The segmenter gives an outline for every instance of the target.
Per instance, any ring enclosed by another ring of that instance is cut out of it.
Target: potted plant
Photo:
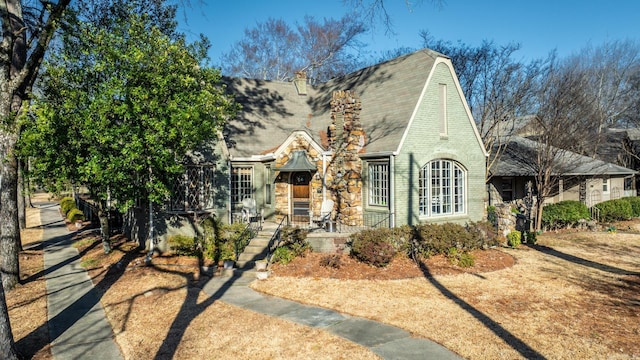
[[[224,242],[220,248],[220,259],[223,263],[223,267],[226,271],[226,269],[233,269],[235,262],[235,253],[233,243],[229,242]]]

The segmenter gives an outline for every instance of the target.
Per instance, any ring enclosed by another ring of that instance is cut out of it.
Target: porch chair
[[[330,224],[331,220],[331,215],[333,210],[334,204],[334,200],[327,199],[322,202],[320,213],[320,216],[316,217],[314,220],[316,223],[326,230],[327,230],[327,224]]]
[[[258,211],[255,199],[251,198],[246,198],[242,200],[242,208],[241,212],[242,216],[242,221],[249,223],[256,221],[261,229],[263,220],[261,211]]]

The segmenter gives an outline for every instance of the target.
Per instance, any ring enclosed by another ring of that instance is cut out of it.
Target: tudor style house
[[[224,80],[227,89],[242,107],[236,117],[228,121],[216,144],[206,151],[199,152],[175,187],[173,197],[167,206],[160,229],[166,234],[189,231],[188,223],[209,214],[229,222],[239,220],[243,201],[250,199],[264,219],[297,218],[307,222],[320,215],[323,204],[332,204],[330,218],[346,225],[361,226],[384,219],[386,227],[425,222],[469,222],[483,219],[486,198],[485,167],[487,154],[449,58],[432,50],[425,49],[313,86],[308,84],[304,73],[297,73],[293,82],[283,82],[230,78]]]

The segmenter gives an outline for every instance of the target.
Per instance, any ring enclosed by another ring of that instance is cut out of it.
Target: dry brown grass
[[[620,232],[616,234],[598,233],[543,234],[536,248],[501,249],[518,260],[514,266],[499,271],[440,275],[400,280],[364,280],[330,279],[316,276],[299,278],[273,276],[268,280],[252,284],[257,290],[309,304],[317,305],[399,326],[418,336],[432,339],[469,359],[508,358],[592,359],[596,358],[619,359],[639,358],[640,326],[640,235]],[[209,299],[200,289],[208,278],[199,275],[192,259],[157,258],[154,263],[172,263],[166,266],[144,267],[132,244],[119,236],[116,250],[106,257],[102,254],[100,246],[90,247],[98,239],[88,238],[80,248],[87,251],[83,259],[93,266],[90,273],[96,285],[120,346],[127,359],[150,358],[157,354],[177,359],[208,358],[304,359],[376,358],[375,354],[360,346],[325,332],[259,314]],[[42,275],[42,250],[36,246],[21,255],[21,278],[28,281],[8,294],[7,299],[15,338],[20,350],[36,359],[50,359],[44,281]],[[38,246],[41,236],[40,229],[30,229],[23,234],[24,243]]]
[[[40,222],[39,210],[35,208],[26,208],[26,221],[27,229],[21,232],[22,243],[24,250],[19,255],[21,284],[6,294],[7,305],[14,338],[18,352],[26,357],[38,360],[52,358],[50,350],[47,321],[47,312],[46,289],[43,271],[43,252],[41,243],[43,230],[39,228]]]
[[[489,273],[432,276],[403,280],[342,280],[319,278],[272,277],[267,281],[253,283],[256,290],[309,304],[316,305],[398,326],[420,337],[430,338],[468,359],[528,358],[571,359],[617,359],[640,358],[640,265],[640,234],[572,233],[541,236],[538,248],[503,249],[518,260],[513,267]]]
[[[366,348],[326,332],[246,310],[209,298],[201,289],[209,278],[198,274],[197,260],[183,257],[156,257],[153,261],[154,266],[144,266],[142,259],[143,254],[134,250],[134,244],[121,237],[115,237],[114,250],[110,255],[104,255],[97,238],[86,238],[80,242],[79,250],[85,252],[84,262],[93,265],[89,272],[98,290],[102,295],[101,302],[116,335],[116,339],[126,359],[138,359],[155,357],[178,359],[213,358],[291,359],[326,359],[379,358]],[[119,260],[122,266],[116,266]]]

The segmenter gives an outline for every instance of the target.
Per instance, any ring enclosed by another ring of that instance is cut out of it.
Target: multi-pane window
[[[231,184],[231,200],[234,207],[242,202],[243,198],[253,198],[253,167],[233,167],[232,171]]]
[[[380,206],[387,206],[389,198],[389,174],[388,163],[370,163],[368,167],[369,193],[369,205]]]
[[[466,174],[463,168],[453,161],[447,160],[434,160],[429,163],[420,170],[419,179],[419,214],[422,216],[432,216],[463,213],[465,212]]]
[[[214,207],[214,165],[199,165],[197,166],[186,166],[183,174],[174,181],[170,203],[171,211],[200,211],[210,209]]]

